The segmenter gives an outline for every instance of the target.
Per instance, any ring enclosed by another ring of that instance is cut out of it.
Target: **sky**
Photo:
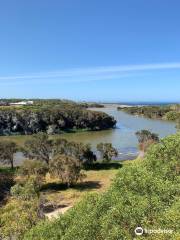
[[[123,0],[33,0],[29,1],[19,0],[0,0],[0,98],[57,98],[70,99],[78,101],[121,102],[180,102],[180,16],[179,12],[180,6],[180,0]]]

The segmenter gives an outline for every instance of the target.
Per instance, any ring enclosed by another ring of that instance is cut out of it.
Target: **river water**
[[[158,134],[160,137],[164,137],[168,135],[172,134],[176,132],[175,123],[167,121],[161,120],[149,119],[142,117],[131,115],[126,113],[122,111],[118,111],[116,106],[107,106],[104,108],[91,108],[91,110],[104,112],[112,116],[116,119],[117,123],[115,129],[92,132],[88,132],[74,133],[63,134],[62,137],[64,137],[68,140],[79,142],[90,143],[94,151],[97,144],[101,142],[105,142],[112,143],[115,148],[117,148],[119,154],[118,159],[122,160],[125,159],[132,159],[138,155],[138,143],[135,134],[138,130],[146,129]]]
[[[146,129],[158,134],[160,137],[164,137],[168,135],[172,134],[176,132],[175,123],[167,121],[161,120],[149,119],[142,117],[131,115],[126,113],[122,111],[118,111],[116,105],[109,106],[105,106],[105,108],[92,108],[89,110],[101,111],[106,113],[114,117],[117,121],[116,128],[110,130],[96,131],[83,132],[75,133],[69,133],[61,134],[60,137],[64,138],[70,141],[89,143],[91,144],[93,151],[96,151],[96,145],[101,142],[111,143],[118,151],[118,159],[120,160],[131,159],[135,158],[138,154],[138,143],[135,134],[138,130]],[[19,164],[24,158],[21,153],[18,153],[16,157],[16,163]]]

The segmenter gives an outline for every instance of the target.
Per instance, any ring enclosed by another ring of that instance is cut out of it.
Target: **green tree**
[[[17,151],[18,149],[16,143],[15,143],[11,141],[1,141],[0,144],[0,161],[2,162],[10,165],[13,170],[14,167],[14,155]]]
[[[112,157],[117,157],[118,155],[118,151],[113,147],[111,143],[101,143],[97,144],[97,149],[100,153],[101,154],[101,158],[102,158],[104,162],[108,162],[112,160]]]
[[[139,131],[135,133],[138,139],[139,144],[139,148],[141,151],[141,156],[144,157],[144,154],[147,150],[151,144],[159,142],[159,138],[157,134],[155,133],[153,133],[147,130],[143,130]]]
[[[54,175],[60,178],[60,180],[64,183],[69,187],[74,184],[80,179],[83,177],[83,174],[81,173],[82,165],[81,161],[78,159],[74,157],[65,155],[56,155],[50,162],[50,172]]]
[[[26,157],[30,158],[28,159],[33,159],[43,161],[49,164],[49,162],[52,157],[53,148],[53,144],[52,140],[49,140],[49,138],[47,134],[45,133],[39,133],[35,135],[31,137],[31,139],[25,142],[25,145],[23,151]]]
[[[79,143],[67,141],[68,140],[59,138],[54,141],[54,144],[53,155],[59,154],[63,154],[77,158],[85,165],[88,164],[92,164],[95,160],[96,162],[96,156],[91,149],[91,146],[88,144]]]
[[[171,112],[167,112],[165,116],[165,119],[173,121],[175,121],[180,117],[180,113],[176,111],[169,111]]]

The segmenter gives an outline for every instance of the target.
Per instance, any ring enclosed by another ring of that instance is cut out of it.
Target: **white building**
[[[20,101],[22,102],[10,103],[10,105],[20,106],[23,105],[33,105],[34,102],[32,101]]]

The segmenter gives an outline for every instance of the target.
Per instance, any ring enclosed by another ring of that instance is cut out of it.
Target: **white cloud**
[[[40,73],[23,75],[23,74],[11,76],[0,76],[0,81],[6,83],[10,81],[16,80],[20,81],[29,80],[36,80],[36,82],[42,80],[49,80],[56,79],[57,81],[66,82],[83,81],[81,82],[87,81],[100,80],[127,77],[138,72],[142,72],[150,70],[150,71],[157,70],[178,69],[180,69],[180,62],[176,62],[178,63],[164,63],[148,64],[132,65],[110,66],[103,66],[97,67],[83,68],[63,69],[58,71],[44,72]]]

